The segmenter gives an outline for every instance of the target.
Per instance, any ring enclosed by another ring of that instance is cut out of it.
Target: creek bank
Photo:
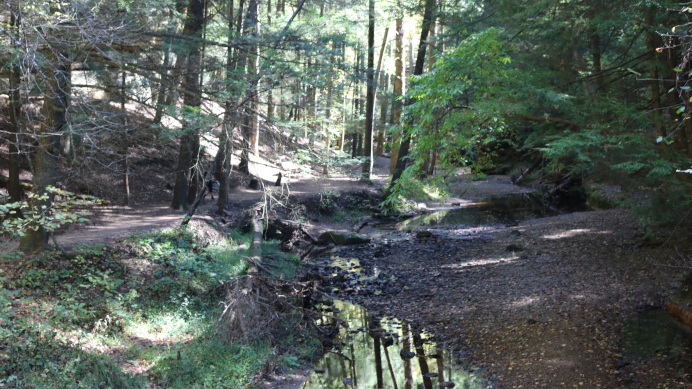
[[[337,296],[363,305],[374,315],[395,317],[436,335],[435,339],[465,353],[475,365],[484,366],[497,380],[499,387],[561,387],[562,383],[591,388],[617,388],[627,381],[631,387],[652,388],[664,383],[690,382],[690,377],[675,367],[689,362],[689,356],[672,360],[656,354],[632,360],[622,354],[621,324],[642,308],[662,307],[664,298],[674,292],[669,280],[676,278],[676,271],[652,263],[652,256],[663,262],[665,256],[642,244],[643,233],[634,215],[624,211],[601,211],[563,215],[523,222],[509,228],[501,225],[431,230],[433,236],[419,239],[416,232],[370,230],[373,242],[356,247],[339,247],[316,258],[309,265],[309,271],[320,275]],[[523,251],[506,251],[511,244],[521,247]]]

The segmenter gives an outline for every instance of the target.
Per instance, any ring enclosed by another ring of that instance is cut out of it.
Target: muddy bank
[[[639,311],[662,306],[664,299],[676,290],[681,271],[655,265],[665,263],[672,254],[644,246],[636,217],[624,211],[601,211],[571,214],[523,222],[513,227],[482,227],[439,230],[429,229],[433,236],[420,240],[415,232],[370,231],[375,243],[357,248],[343,248],[332,254],[358,267],[369,277],[356,286],[345,276],[350,270],[328,268],[326,284],[335,288],[335,296],[360,303],[376,315],[397,317],[436,335],[436,339],[467,353],[469,360],[488,369],[502,388],[522,387],[649,388],[682,383],[691,384],[689,372],[683,367],[692,365],[689,353],[672,357],[660,351],[634,358],[622,354],[622,324]],[[323,267],[326,256],[315,260],[315,271]]]

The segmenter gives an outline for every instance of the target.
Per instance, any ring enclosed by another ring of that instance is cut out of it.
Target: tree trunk
[[[190,174],[190,181],[188,189],[188,204],[192,204],[196,197],[199,189],[200,174],[202,173],[200,170],[201,163],[200,162],[201,155],[200,144],[200,137],[198,133],[196,133],[193,138],[192,155],[192,160]]]
[[[170,55],[171,47],[172,43],[170,39],[167,39],[166,50],[165,48],[163,62],[161,71],[162,75],[162,81],[159,85],[157,98],[156,109],[155,115],[153,119],[153,124],[160,124],[163,116],[163,111],[166,101],[166,86],[163,80],[168,78],[168,70],[170,59]],[[173,33],[175,31],[171,28],[169,32]],[[169,17],[169,19],[172,25],[172,17]]]
[[[432,18],[432,11],[435,4],[433,0],[425,0],[425,8],[422,25],[420,42],[413,74],[414,76],[421,75],[423,71],[427,44],[428,35]],[[403,141],[400,148],[395,169],[390,186],[390,193],[392,188],[400,178],[406,168],[406,164],[411,140],[411,136],[409,134]],[[408,99],[407,105],[414,103],[414,99]]]
[[[241,126],[242,140],[241,161],[240,159],[239,170],[245,174],[250,174],[250,165],[249,156],[253,148],[253,125],[254,113],[248,109],[244,109],[244,113],[242,117],[243,122]],[[258,60],[256,55],[241,54],[241,58],[238,63],[238,69],[244,69],[247,62],[248,65],[247,78],[251,86],[248,91],[247,102],[252,108],[254,101],[255,94],[254,85],[254,72],[256,69],[256,64],[253,69],[252,62]],[[252,29],[256,25],[257,9],[257,0],[250,0],[245,20],[251,21],[243,26],[243,34],[246,36],[253,33]]]
[[[254,156],[259,156],[258,146],[259,142],[259,74],[258,70],[259,52],[259,44],[252,44],[251,53],[248,57],[248,73],[252,80],[251,84],[252,86],[251,90],[252,96],[251,100],[252,104],[250,136],[251,147],[251,151]],[[248,16],[247,20],[250,20],[252,24],[252,35],[255,37],[259,36],[259,13],[257,0],[250,0],[248,7]]]
[[[645,24],[648,28],[646,38],[646,42],[648,54],[650,81],[653,102],[652,105],[652,109],[654,116],[654,123],[658,137],[665,139],[667,136],[666,131],[662,123],[662,119],[660,97],[660,91],[659,76],[656,67],[655,53],[657,49],[655,32],[650,30],[653,28],[653,20],[652,11],[649,7],[645,12]],[[664,141],[659,142],[665,154],[669,153],[668,144]]]
[[[127,130],[128,126],[127,119],[126,100],[125,95],[126,77],[126,73],[123,69],[121,77],[121,112],[123,116],[122,144],[123,154],[123,199],[124,205],[128,206],[130,202],[129,174],[128,159],[128,144],[129,142]]]
[[[65,92],[68,88],[67,71],[66,65],[62,64],[53,51],[49,49],[46,53],[46,60],[48,67],[44,72],[47,77],[43,80],[45,84],[43,111],[44,121],[41,126],[38,141],[38,147],[35,158],[34,173],[34,186],[38,195],[48,194],[47,200],[41,201],[32,201],[30,205],[34,212],[40,213],[42,209],[50,209],[53,202],[54,196],[46,191],[47,187],[56,185],[58,172],[58,165],[61,133],[66,122],[66,96]],[[20,249],[27,251],[43,250],[48,247],[49,232],[42,226],[36,226],[30,225],[20,241]]]
[[[10,197],[9,202],[21,202],[21,188],[19,175],[20,171],[20,167],[19,162],[20,158],[19,147],[20,142],[19,135],[21,133],[20,122],[21,99],[20,92],[21,77],[20,72],[21,70],[18,63],[19,58],[14,58],[10,66],[9,83],[9,128],[9,167],[8,165],[9,176],[8,193]],[[19,30],[20,20],[12,11],[10,23],[11,27],[17,31]],[[17,49],[16,44],[12,45]]]
[[[232,168],[231,161],[232,155],[231,148],[233,136],[233,129],[237,119],[235,108],[235,101],[230,99],[226,102],[224,120],[225,122],[219,135],[219,152],[222,156],[216,166],[214,178],[219,182],[219,189],[217,203],[217,214],[223,214],[228,202],[229,185],[231,169]],[[234,0],[229,0],[228,13],[228,33],[227,42],[229,46],[227,50],[227,58],[225,79],[228,86],[231,83],[236,62],[233,61],[233,52],[230,46],[233,43],[233,35],[234,27],[233,23],[234,17],[233,13],[234,9]],[[241,8],[243,1],[241,0]]]
[[[195,38],[188,55],[184,87],[192,94],[185,94],[183,104],[188,107],[196,108],[201,106],[201,94],[199,90],[200,55],[200,46],[197,42],[201,39],[204,20],[204,0],[189,0],[188,16],[186,20],[183,35],[188,35]],[[195,140],[198,135],[198,129],[193,127],[192,123],[183,122],[183,130],[185,134],[181,137],[175,187],[171,207],[175,209],[188,209],[189,205],[188,198],[191,163],[195,152],[194,148]]]
[[[368,181],[372,179],[372,173],[374,157],[373,152],[373,135],[375,92],[374,86],[375,82],[374,73],[374,40],[375,18],[375,0],[369,0],[369,12],[368,17],[369,21],[368,34],[368,64],[366,82],[366,110],[365,129],[364,152],[365,160],[362,167],[362,179]]]
[[[399,138],[400,131],[399,127],[402,110],[402,103],[401,98],[404,93],[404,50],[403,39],[404,41],[403,21],[402,14],[396,20],[396,32],[395,69],[394,94],[392,104],[392,126],[396,126],[392,133],[390,169],[390,174],[393,174],[397,163],[399,150]],[[403,9],[402,0],[397,0],[398,9]]]
[[[388,90],[389,86],[389,77],[383,71],[380,78],[380,84],[382,85],[383,89],[380,95],[380,111],[381,115],[380,122],[380,126],[377,139],[377,147],[375,155],[378,156],[382,156],[384,148],[384,136],[386,124],[386,119],[388,102],[387,95]]]

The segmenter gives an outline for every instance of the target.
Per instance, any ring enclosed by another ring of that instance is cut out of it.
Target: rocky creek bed
[[[395,318],[419,331],[434,335],[434,342],[449,348],[465,361],[487,372],[488,386],[503,388],[637,388],[682,387],[692,385],[692,362],[689,348],[684,341],[680,352],[672,353],[662,346],[637,355],[623,352],[624,346],[639,334],[626,325],[644,311],[662,308],[664,299],[673,293],[682,275],[680,270],[664,266],[674,253],[644,245],[636,217],[626,211],[600,211],[569,214],[521,222],[509,227],[505,225],[431,229],[424,231],[370,230],[371,244],[340,247],[312,259],[305,267],[310,276],[321,278],[325,290],[337,298],[361,304],[376,318]]]

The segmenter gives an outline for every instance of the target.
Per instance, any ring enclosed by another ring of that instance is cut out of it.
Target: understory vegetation
[[[99,244],[82,246],[67,255],[57,252],[50,252],[2,268],[0,296],[0,383],[9,388],[48,387],[75,388],[144,388],[150,383],[172,388],[237,388],[255,382],[263,370],[278,366],[294,367],[315,352],[317,345],[300,327],[301,315],[282,315],[281,335],[241,340],[229,340],[218,327],[218,320],[223,308],[225,282],[244,275],[248,263],[240,257],[247,256],[252,237],[232,231],[227,238],[208,226],[198,224],[186,228],[166,229],[129,237],[112,248]],[[266,252],[275,254],[279,274],[290,279],[299,265],[298,258],[278,255],[278,242],[268,242],[263,245]]]

